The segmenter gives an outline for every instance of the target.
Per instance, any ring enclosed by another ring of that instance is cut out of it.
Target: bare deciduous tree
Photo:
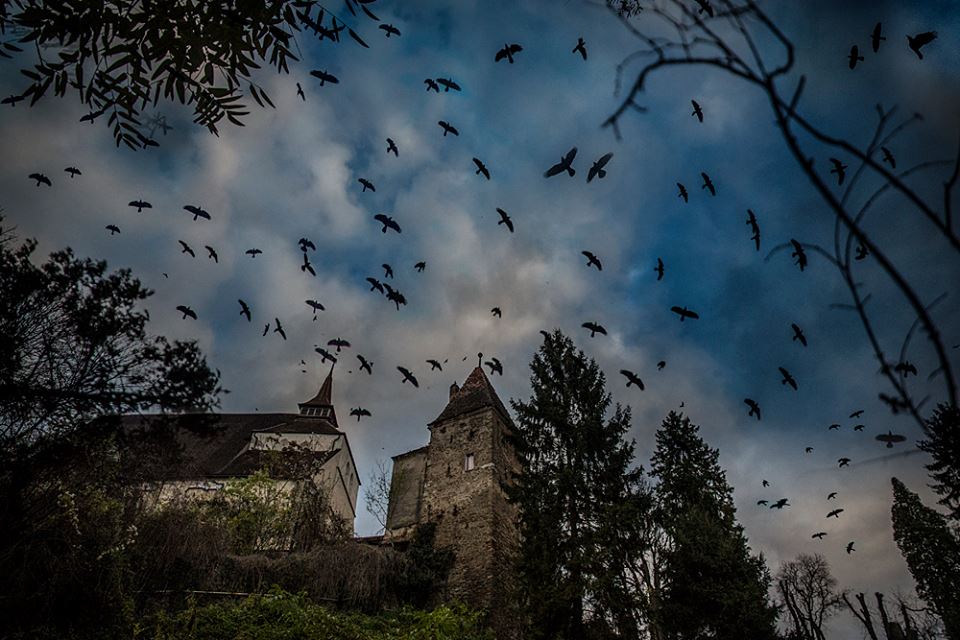
[[[780,604],[788,611],[792,637],[798,640],[824,640],[824,624],[842,605],[843,593],[837,591],[837,582],[831,574],[829,564],[821,554],[800,554],[795,560],[785,563],[781,568],[776,578],[780,599]]]

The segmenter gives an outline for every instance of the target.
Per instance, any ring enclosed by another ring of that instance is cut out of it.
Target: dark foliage
[[[940,404],[923,426],[927,439],[919,443],[919,448],[931,455],[934,461],[926,466],[934,482],[932,488],[941,498],[939,502],[949,509],[951,518],[960,521],[960,410],[954,405]]]

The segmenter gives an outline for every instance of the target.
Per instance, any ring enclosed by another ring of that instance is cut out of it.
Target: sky
[[[221,399],[224,412],[291,411],[314,394],[327,370],[312,348],[338,336],[351,342],[334,374],[334,399],[365,485],[378,462],[426,443],[426,424],[441,413],[450,383],[463,381],[481,352],[505,365],[492,382],[505,402],[530,396],[528,364],[541,341],[540,330],[561,329],[603,367],[614,401],[631,407],[638,463],[648,467],[656,430],[668,411],[682,409],[720,452],[751,547],[764,553],[771,571],[800,552],[824,553],[841,585],[855,591],[910,591],[912,579],[892,539],[890,476],[898,476],[932,505],[916,424],[887,410],[876,395],[890,393],[855,314],[830,306],[850,299],[836,269],[814,254],[802,273],[786,252],[768,253],[791,239],[832,247],[834,217],[789,154],[762,93],[716,70],[677,68],[654,73],[639,101],[648,111],[623,117],[620,140],[600,125],[619,103],[614,94],[617,65],[642,44],[604,8],[574,0],[556,2],[419,1],[370,5],[402,34],[388,39],[371,21],[351,21],[371,48],[300,39],[302,59],[287,76],[268,72],[258,76],[277,108],[254,107],[243,128],[224,125],[218,138],[191,123],[189,110],[163,102],[154,111],[174,126],[153,150],[116,149],[106,125],[78,123],[86,111],[74,97],[0,109],[0,207],[21,236],[39,239],[38,258],[63,247],[132,271],[156,293],[147,301],[152,333],[197,341],[231,393]],[[925,117],[889,145],[901,165],[953,157],[960,132],[960,12],[949,2],[816,2],[767,4],[770,13],[797,46],[797,68],[783,86],[808,76],[800,109],[824,129],[865,145],[874,131],[876,103]],[[865,225],[928,302],[948,292],[933,312],[956,368],[960,359],[960,302],[953,291],[960,278],[957,256],[905,199],[889,195],[880,199]],[[897,353],[914,316],[869,257],[855,266],[887,353]],[[928,411],[945,393],[928,343],[918,334],[908,355],[921,372],[910,386]],[[383,263],[393,265],[395,286],[409,301],[399,311],[366,283],[367,275],[384,280]],[[937,205],[950,167],[940,167],[910,182]],[[1,61],[0,95],[22,91],[17,61]],[[576,146],[576,176],[543,177],[543,171]],[[921,61],[906,47],[906,33],[938,30]],[[817,171],[826,176],[833,151],[801,139]],[[298,238],[306,236],[318,246],[310,255],[317,277],[302,272]],[[423,79],[451,76],[463,92],[426,92]],[[514,41],[524,46],[513,64],[493,61],[497,49]],[[362,486],[356,532],[373,535],[379,526],[363,508]],[[606,178],[586,183],[587,168],[610,151]],[[888,39],[874,55],[867,40],[875,22],[882,20]],[[756,212],[762,232],[761,251],[753,249],[746,209]],[[908,441],[891,452],[873,437],[892,429]],[[377,212],[395,217],[403,233],[381,233]],[[636,370],[646,389],[626,388],[619,369]],[[845,55],[856,42],[867,59],[851,72]],[[333,72],[341,83],[320,87],[311,69]],[[53,187],[37,187],[25,176],[37,170],[51,176]],[[181,207],[200,204],[213,219],[194,221]],[[679,322],[672,305],[694,308],[701,319]],[[789,497],[791,507],[776,512],[755,502]],[[398,364],[415,372],[421,388],[401,383]],[[763,420],[747,417],[746,396],[761,403]],[[610,335],[590,338],[582,322],[603,324]],[[861,203],[879,183],[865,179],[853,199]],[[797,377],[797,392],[781,384],[780,365]],[[511,214],[517,232],[497,224],[499,207]],[[487,163],[492,180],[475,175],[472,156]],[[260,333],[276,317],[289,337]],[[792,341],[791,322],[802,326],[810,346]],[[700,171],[712,176],[718,196],[701,189]],[[587,267],[582,250],[597,253],[604,270]],[[372,377],[358,370],[357,353],[374,362]],[[347,414],[358,405],[373,413],[357,424]],[[139,214],[126,203],[142,197],[154,207]],[[587,61],[571,51],[580,36],[587,42]],[[182,320],[176,305],[191,305],[199,318]],[[241,318],[238,297],[251,305],[253,323]],[[443,137],[438,120],[449,121],[461,134]],[[704,122],[691,116],[691,98],[703,106]],[[677,181],[688,186],[689,204],[677,198]],[[388,136],[397,142],[399,157],[385,153]],[[84,172],[72,180],[61,170],[71,164]],[[181,254],[178,239],[189,243],[198,257]],[[374,183],[377,192],[361,192],[360,176]],[[445,362],[443,371],[430,372],[428,357]],[[219,264],[207,259],[204,244],[218,250]],[[315,319],[306,298],[326,306]],[[666,267],[662,282],[653,270],[658,257]],[[824,518],[836,506],[846,509],[838,520]],[[631,80],[640,66],[628,64],[623,77]]]

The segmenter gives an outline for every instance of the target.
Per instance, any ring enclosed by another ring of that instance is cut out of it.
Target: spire
[[[504,418],[508,425],[512,426],[512,421],[506,408],[498,396],[482,367],[478,365],[468,376],[462,385],[458,389],[455,384],[451,386],[448,404],[441,413],[431,424],[435,424],[469,412],[488,407],[492,408]]]
[[[298,405],[301,416],[317,417],[326,418],[336,426],[337,422],[332,401],[332,376],[334,367],[332,365],[317,394],[311,399]]]

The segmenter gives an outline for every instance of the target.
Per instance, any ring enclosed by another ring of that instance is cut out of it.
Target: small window
[[[473,470],[475,467],[475,458],[473,453],[468,453],[465,457],[464,469],[467,471]]]

